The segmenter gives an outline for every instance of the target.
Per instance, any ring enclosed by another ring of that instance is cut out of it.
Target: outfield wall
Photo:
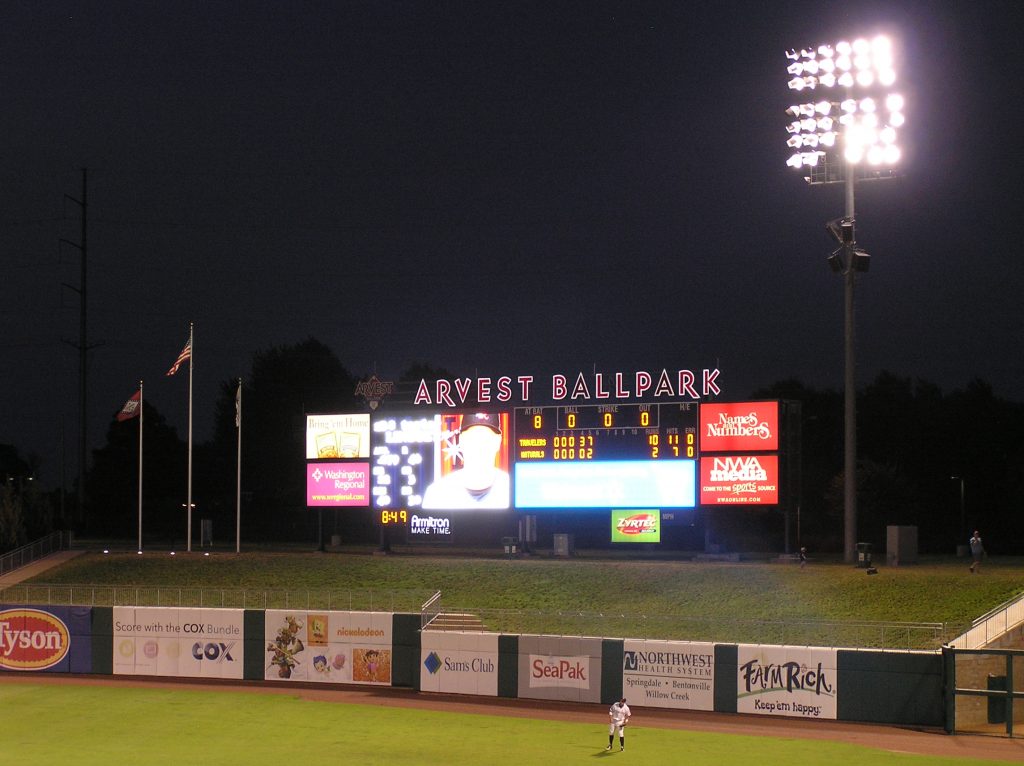
[[[943,661],[940,653],[586,637],[421,631],[420,614],[318,610],[253,610],[160,607],[79,607],[0,605],[0,672],[39,672],[389,686],[437,693],[609,704],[625,695],[631,707],[694,710],[937,727],[945,724]]]

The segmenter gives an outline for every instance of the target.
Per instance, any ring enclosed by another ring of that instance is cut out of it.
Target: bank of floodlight
[[[899,132],[905,121],[903,97],[889,89],[897,80],[893,45],[887,37],[879,36],[871,39],[861,38],[786,52],[789,89],[800,92],[811,91],[817,97],[789,107],[785,111],[793,118],[787,126],[787,146],[792,149],[825,147],[829,153],[798,151],[790,155],[787,165],[798,169],[825,161],[834,151],[837,162],[841,158],[852,164],[867,163],[874,167],[888,166],[900,161]]]

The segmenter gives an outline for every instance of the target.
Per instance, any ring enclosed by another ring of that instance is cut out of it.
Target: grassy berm
[[[803,569],[792,563],[624,559],[584,553],[565,560],[542,555],[514,559],[425,552],[372,555],[368,549],[342,552],[220,552],[171,555],[167,552],[87,553],[36,578],[29,586],[64,585],[46,592],[52,604],[60,601],[261,608],[364,609],[415,611],[433,593],[441,590],[444,609],[475,612],[489,629],[503,632],[775,643],[934,648],[963,631],[973,619],[1021,592],[1024,581],[1024,558],[986,560],[981,574],[970,574],[965,559],[925,557],[920,564],[879,568],[877,575],[841,562],[813,562]]]

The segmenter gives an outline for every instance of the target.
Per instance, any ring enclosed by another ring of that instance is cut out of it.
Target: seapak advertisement
[[[835,719],[837,715],[837,650],[828,648],[745,645],[740,644],[738,649],[737,692],[737,712],[819,719]]]
[[[714,644],[701,642],[633,640],[628,638],[624,643],[622,688],[630,706],[643,706],[695,710],[714,710]]]
[[[701,479],[700,488],[700,505],[774,505],[779,503],[779,461],[777,455],[746,455],[712,456],[702,457],[700,464]]]
[[[392,673],[392,614],[382,612],[315,611],[267,610],[265,614],[265,679],[315,682],[390,685]]]
[[[241,679],[243,675],[243,609],[220,609],[141,607],[113,607],[113,674]]]

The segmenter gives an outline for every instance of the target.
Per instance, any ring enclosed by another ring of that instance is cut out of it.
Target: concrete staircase
[[[486,632],[487,629],[482,620],[476,615],[467,613],[441,612],[423,629],[435,631],[463,631]]]

